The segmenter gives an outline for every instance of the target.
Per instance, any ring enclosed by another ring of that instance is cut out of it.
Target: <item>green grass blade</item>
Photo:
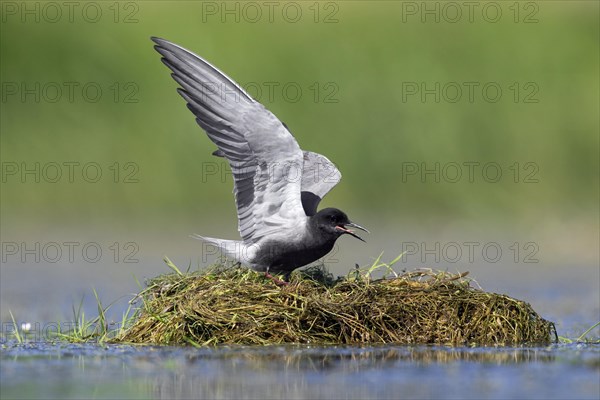
[[[13,315],[11,310],[9,310],[9,314],[10,314],[13,325],[15,330],[14,329],[15,334],[14,332],[15,337],[20,344],[23,343],[23,339],[20,334],[19,332],[19,328]]]
[[[166,256],[164,257],[164,261],[167,265],[170,268],[176,273],[180,276],[182,276],[184,275],[174,263]]]
[[[599,321],[588,329],[575,340],[578,342],[579,342],[583,341],[587,334],[588,334],[594,329],[599,326],[600,326],[600,321]]]

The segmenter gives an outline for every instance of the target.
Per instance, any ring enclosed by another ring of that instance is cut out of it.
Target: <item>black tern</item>
[[[234,190],[238,219],[238,229],[242,240],[227,240],[194,235],[194,237],[217,246],[225,255],[260,272],[289,274],[293,270],[317,260],[329,253],[340,236],[347,234],[363,241],[350,227],[368,232],[368,230],[350,221],[345,213],[335,208],[326,208],[317,212],[318,203],[341,180],[341,174],[330,160],[319,154],[302,150],[286,125],[227,76],[205,60],[180,46],[163,39],[152,37],[156,49],[162,56],[162,61],[172,72],[172,77],[181,86],[177,90],[195,116],[198,124],[219,149],[212,154],[227,159],[234,179]]]

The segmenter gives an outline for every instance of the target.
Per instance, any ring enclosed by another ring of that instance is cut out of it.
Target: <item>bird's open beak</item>
[[[346,224],[336,226],[336,229],[340,230],[366,243],[366,241],[357,235],[351,230],[347,229],[347,226],[356,228],[364,231],[368,233],[370,233],[367,229],[355,223],[351,222]]]

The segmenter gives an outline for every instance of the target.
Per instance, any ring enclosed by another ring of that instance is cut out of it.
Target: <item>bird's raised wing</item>
[[[318,205],[322,199],[341,179],[341,173],[331,161],[321,154],[305,151],[303,153],[303,169],[301,187],[301,198],[305,213],[308,217],[316,214]]]
[[[227,160],[232,170],[240,233],[246,243],[256,243],[262,238],[294,225],[305,217],[301,201],[303,154],[293,136],[275,116],[262,105],[250,97],[242,88],[212,65],[193,53],[164,39],[151,38],[156,44],[155,49],[163,56],[162,61],[173,71],[172,76],[182,87],[178,91],[196,117],[196,121],[206,132]]]
[[[303,151],[303,164],[301,184],[301,200],[306,215],[309,216],[316,214],[318,206],[323,197],[341,180],[341,173],[337,168],[329,159],[322,155],[317,153],[307,151]],[[217,150],[212,153],[218,157],[224,157],[225,155],[221,150]],[[283,123],[288,130],[287,126]]]

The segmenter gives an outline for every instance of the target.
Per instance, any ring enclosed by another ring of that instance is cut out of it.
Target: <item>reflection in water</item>
[[[436,364],[440,369],[449,369],[444,364],[465,361],[471,363],[509,364],[533,362],[554,362],[554,355],[544,349],[462,349],[439,347],[369,347],[365,348],[349,347],[313,347],[276,346],[265,348],[243,347],[229,347],[227,351],[220,349],[187,354],[185,366],[181,366],[177,377],[160,378],[154,382],[153,394],[158,398],[179,397],[188,397],[195,393],[202,393],[207,397],[219,397],[238,396],[261,397],[268,393],[271,398],[295,397],[300,398],[308,396],[323,398],[336,398],[341,387],[353,387],[350,398],[397,398],[394,387],[387,381],[386,375],[397,373],[396,384],[403,382],[402,375],[409,376],[419,370],[422,378],[429,374],[423,367]],[[381,385],[376,391],[364,385],[366,377],[370,377],[372,383]],[[349,383],[347,377],[355,377]]]
[[[328,398],[340,398],[340,390],[351,398],[398,398],[398,390],[408,391],[416,395],[422,393],[433,396],[438,389],[434,387],[424,388],[417,379],[430,379],[432,374],[425,367],[431,365],[442,371],[450,371],[455,368],[443,365],[463,362],[499,365],[535,362],[552,362],[555,358],[552,353],[544,349],[462,349],[438,347],[370,347],[366,348],[346,347],[310,347],[278,346],[265,348],[243,347],[231,347],[225,352],[221,349],[188,353],[185,357],[185,366],[181,365],[178,374],[147,381],[149,392],[157,398],[181,397],[193,397],[192,393],[201,393],[207,398],[242,397],[259,398],[268,394],[267,398],[303,398],[307,397]],[[393,383],[387,380],[396,375]]]
[[[237,346],[211,348],[151,347],[80,345],[56,345],[40,343],[27,345],[6,345],[0,350],[2,397],[34,397],[38,394],[51,397],[78,397],[89,393],[91,387],[98,397],[207,398],[415,398],[448,397],[474,398],[487,397],[561,397],[596,398],[599,390],[597,379],[600,367],[596,361],[600,353],[600,346],[557,345],[544,348],[458,348],[423,346],[330,347],[286,346],[251,347]]]
[[[387,346],[359,348],[355,347],[312,347],[276,346],[270,348],[230,347],[228,353],[200,354],[192,354],[187,357],[189,363],[203,362],[214,357],[232,365],[252,365],[253,369],[269,371],[283,366],[286,370],[303,371],[318,371],[339,369],[350,372],[358,372],[365,369],[376,369],[387,368],[398,362],[410,362],[416,365],[425,365],[433,363],[445,363],[457,361],[468,361],[501,364],[537,361],[538,362],[550,362],[554,360],[554,356],[544,349],[532,348],[513,349],[493,348],[486,349],[478,348],[474,349],[418,346],[414,347],[391,347]]]

